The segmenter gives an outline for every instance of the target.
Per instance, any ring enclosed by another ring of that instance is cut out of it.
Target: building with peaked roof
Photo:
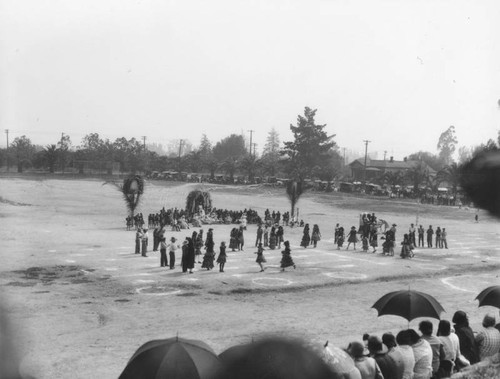
[[[420,164],[422,164],[429,173],[429,175],[434,176],[437,172],[425,163],[425,162],[417,160],[409,160],[405,159],[401,161],[395,160],[391,156],[389,160],[377,160],[367,157],[366,168],[366,181],[368,182],[375,181],[387,172],[407,171],[408,170],[414,168]],[[348,165],[350,169],[350,175],[353,181],[363,181],[364,179],[365,171],[364,158],[360,158],[355,160]]]

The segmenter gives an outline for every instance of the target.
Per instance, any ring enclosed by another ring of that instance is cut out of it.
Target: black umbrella
[[[184,339],[175,337],[167,339],[150,341],[141,346],[130,359],[121,375],[118,379],[157,379],[161,378],[174,379],[205,379],[214,378],[221,366],[220,362],[216,354],[208,345],[201,341]]]
[[[224,367],[222,374],[217,379],[300,379],[304,378],[313,379],[319,379],[335,377],[329,366],[323,361],[319,355],[308,348],[301,341],[270,337],[245,345],[239,345],[234,348],[229,348],[223,355],[224,359],[223,363]]]
[[[500,308],[500,286],[496,285],[498,286],[491,286],[485,289],[479,293],[475,299],[480,301],[479,302],[479,307],[488,305],[493,307]]]
[[[389,293],[377,300],[373,306],[378,312],[378,316],[387,315],[395,315],[400,316],[410,321],[416,318],[425,317],[440,319],[440,314],[445,310],[435,298],[428,294],[411,290],[402,290]]]

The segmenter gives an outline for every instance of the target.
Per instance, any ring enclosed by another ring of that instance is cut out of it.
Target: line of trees
[[[204,134],[197,149],[191,147],[187,153],[180,146],[178,155],[162,155],[150,150],[141,141],[134,139],[118,138],[114,141],[101,138],[98,133],[91,133],[85,136],[78,146],[73,146],[69,135],[63,135],[57,143],[36,147],[26,135],[15,138],[8,149],[0,149],[0,166],[16,166],[19,173],[28,168],[57,172],[69,170],[83,172],[83,166],[87,167],[105,162],[118,165],[121,173],[133,173],[171,170],[200,173],[209,173],[212,178],[219,172],[232,179],[238,174],[247,176],[251,182],[256,176],[285,176],[303,179],[308,178],[318,178],[324,180],[331,180],[340,172],[341,160],[336,144],[333,140],[334,135],[327,136],[323,129],[327,125],[316,125],[314,118],[317,111],[306,107],[303,115],[298,116],[296,125],[289,125],[295,137],[293,141],[285,142],[283,148],[278,134],[274,128],[269,133],[262,154],[250,153],[245,145],[245,140],[242,135],[232,134],[213,144]]]

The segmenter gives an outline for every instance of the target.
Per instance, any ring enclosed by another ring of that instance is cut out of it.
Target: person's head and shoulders
[[[393,358],[388,355],[388,348],[378,336],[368,336],[367,347],[370,357],[374,358],[380,368],[385,379],[391,379],[400,377],[398,374],[400,370],[399,369],[397,364]]]

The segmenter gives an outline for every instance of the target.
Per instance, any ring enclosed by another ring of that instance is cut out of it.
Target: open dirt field
[[[147,340],[176,336],[204,340],[218,353],[233,345],[248,342],[267,332],[302,337],[314,345],[329,340],[333,345],[343,346],[367,332],[379,335],[387,331],[395,332],[408,326],[404,319],[394,316],[379,317],[371,305],[386,292],[410,288],[434,295],[447,311],[442,317],[449,320],[458,308],[469,313],[473,329],[477,329],[484,314],[497,311],[489,307],[477,308],[476,294],[486,286],[500,284],[500,223],[483,213],[479,213],[480,223],[474,223],[475,210],[433,206],[395,200],[359,198],[333,193],[305,193],[299,202],[300,217],[311,224],[319,224],[323,238],[316,249],[300,247],[302,228],[285,228],[285,239],[290,240],[293,258],[298,268],[279,272],[280,250],[265,250],[268,268],[263,274],[255,262],[254,245],[256,225],[249,225],[245,235],[246,247],[244,252],[229,252],[225,273],[201,270],[198,266],[192,275],[159,267],[159,253],[150,252],[147,258],[134,254],[135,233],[124,229],[126,211],[121,197],[116,189],[97,180],[76,180],[0,178],[0,238],[3,242],[0,284],[3,305],[13,330],[23,373],[40,378],[113,378],[118,376],[135,350]],[[376,212],[377,216],[398,225],[398,242],[411,223],[446,227],[449,249],[417,249],[415,258],[410,260],[384,256],[356,251],[337,250],[333,243],[334,224],[338,222],[347,229],[358,224],[359,213],[364,211]],[[214,207],[236,210],[254,208],[262,216],[265,209],[285,211],[290,207],[283,189],[263,187],[234,187],[204,186],[211,191]],[[144,199],[139,210],[146,215],[163,207],[184,207],[186,196],[197,184],[147,183]],[[222,240],[228,242],[231,225],[214,225],[216,250]],[[166,233],[181,240],[194,230]],[[418,326],[418,319],[409,326]]]

